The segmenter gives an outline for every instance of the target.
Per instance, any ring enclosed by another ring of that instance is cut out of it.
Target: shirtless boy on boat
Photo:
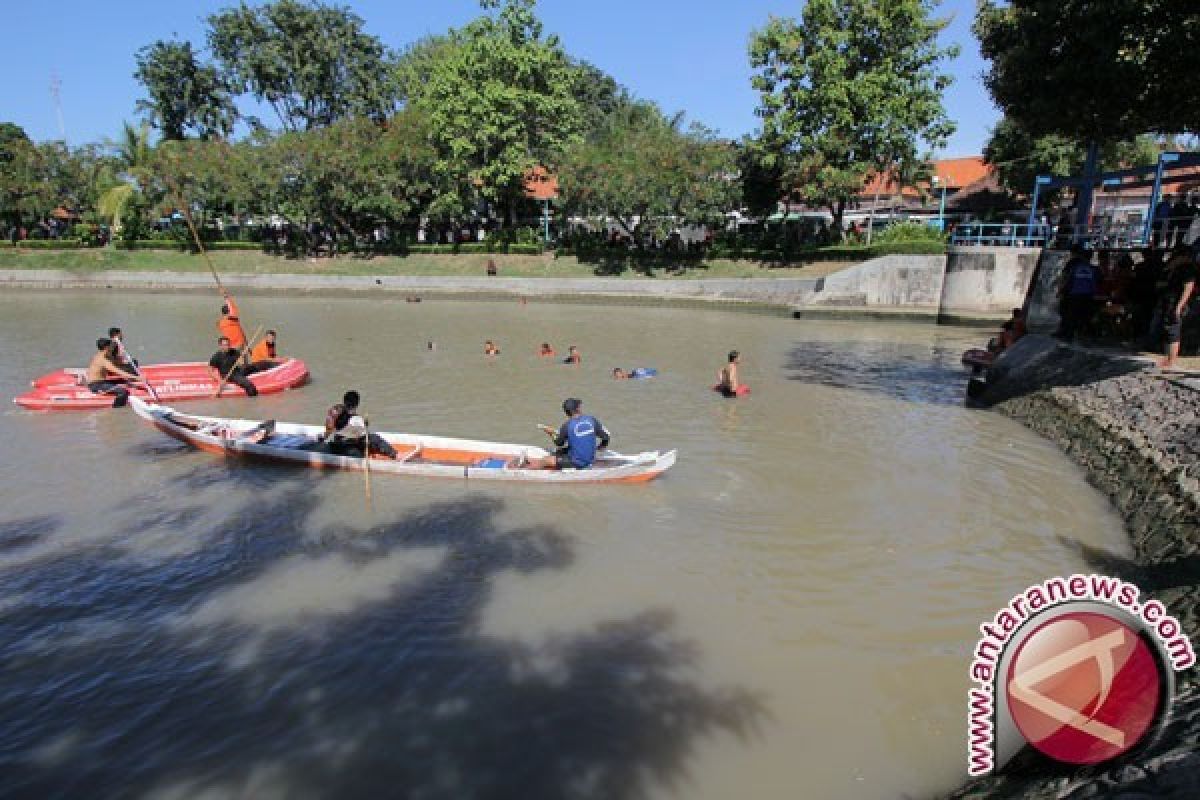
[[[97,394],[110,394],[115,396],[113,408],[126,406],[129,395],[129,390],[111,378],[116,378],[131,382],[139,381],[137,376],[119,367],[116,363],[115,348],[111,339],[101,338],[96,341],[97,351],[92,358],[86,370],[87,389]]]

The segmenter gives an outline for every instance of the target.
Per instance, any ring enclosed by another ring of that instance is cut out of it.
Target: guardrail
[[[954,228],[949,244],[957,246],[1051,247],[1065,249],[1077,241],[1092,249],[1127,249],[1147,247],[1144,225],[1136,222],[1085,226],[1054,226],[1038,224],[998,223],[961,223]],[[1177,235],[1173,230],[1171,237],[1154,232],[1156,243],[1160,246],[1169,241],[1184,241],[1187,232],[1181,230]]]
[[[1023,247],[1044,247],[1054,236],[1053,230],[1050,226],[1037,224],[1032,225],[1013,223],[981,223],[967,222],[956,225],[951,235],[950,244],[956,246],[1000,246]]]

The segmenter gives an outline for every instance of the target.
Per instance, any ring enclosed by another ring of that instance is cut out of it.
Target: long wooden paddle
[[[359,415],[363,421],[365,434],[364,441],[364,470],[365,492],[368,507],[370,507],[372,499],[371,482],[370,455],[370,438],[369,424],[366,416],[359,410]]]
[[[162,403],[155,389],[145,377],[136,362],[129,354],[120,338],[116,338],[118,351],[127,364],[129,364],[133,371],[145,386],[148,392],[154,400],[157,405]]]
[[[245,354],[252,345],[259,337],[264,329],[261,324],[256,330],[253,337],[246,340],[238,354],[238,358],[219,382],[217,390],[213,397],[218,398],[235,370],[239,367]]]
[[[212,261],[202,243],[192,217],[188,200],[184,194],[179,183],[170,177],[164,176],[173,192],[175,199],[183,213],[185,221],[199,252],[204,258],[207,264],[219,290],[224,293],[225,289]],[[178,163],[176,159],[168,157],[168,160]]]

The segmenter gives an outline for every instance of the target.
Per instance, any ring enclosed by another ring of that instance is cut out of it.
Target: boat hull
[[[42,376],[34,381],[32,389],[13,400],[19,405],[30,410],[85,410],[112,407],[114,396],[94,393],[81,383],[80,370],[65,369]],[[160,400],[172,402],[214,398],[218,384],[204,362],[147,365],[141,368],[142,374],[154,388]],[[270,370],[252,374],[248,377],[261,394],[273,394],[303,385],[309,378],[307,367],[301,359],[289,358]],[[245,397],[245,391],[236,384],[226,383],[220,397]],[[150,398],[149,392],[141,385],[128,385],[131,397]]]
[[[400,475],[480,480],[550,483],[640,483],[656,478],[676,463],[676,451],[651,451],[634,455],[602,454],[591,468],[580,470],[534,470],[516,466],[524,459],[540,458],[549,454],[540,447],[403,433],[379,433],[398,451],[398,459],[374,455],[369,462],[372,475]],[[294,446],[301,439],[314,443],[325,430],[320,426],[276,423],[272,439],[260,444],[239,437],[260,425],[261,421],[180,414],[170,407],[151,404],[135,397],[129,402],[135,413],[163,433],[200,450],[226,457],[254,459],[319,469],[365,470],[366,466],[362,457],[338,455]],[[289,446],[274,445],[270,441],[289,441]]]

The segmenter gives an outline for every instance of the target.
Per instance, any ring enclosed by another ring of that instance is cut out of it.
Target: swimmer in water
[[[581,358],[578,349],[575,345],[570,345],[568,349],[568,354],[562,363],[569,364],[573,364],[577,365],[581,363]]]
[[[552,357],[556,355],[556,353],[552,346],[547,342],[543,342],[540,347],[538,354],[541,357]]]
[[[737,350],[729,352],[727,363],[718,373],[718,379],[717,390],[727,397],[736,397],[740,386],[738,378],[738,370],[739,354]]]
[[[485,342],[484,353],[485,355],[490,356],[499,355],[500,351],[491,339]]]
[[[620,380],[625,380],[630,378],[630,376],[626,371],[621,368],[617,367],[612,370],[612,375],[613,379]]]

